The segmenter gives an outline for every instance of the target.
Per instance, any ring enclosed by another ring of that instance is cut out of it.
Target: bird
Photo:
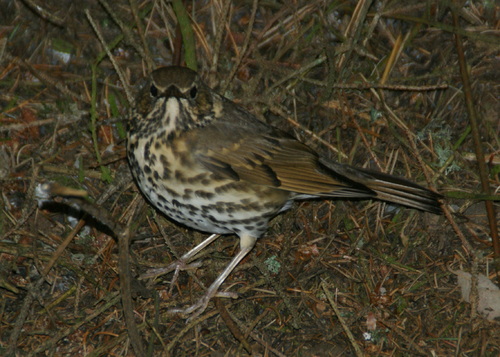
[[[127,139],[127,156],[132,173],[140,190],[153,206],[165,215],[180,224],[212,235],[169,266],[148,271],[142,278],[149,278],[180,269],[197,254],[221,235],[232,234],[239,236],[240,249],[220,275],[214,281],[199,300],[187,308],[172,310],[183,314],[197,316],[203,312],[212,298],[220,293],[220,287],[233,270],[248,254],[266,231],[272,218],[289,209],[294,201],[308,199],[376,199],[436,214],[441,214],[440,194],[403,178],[352,166],[321,158],[316,151],[287,133],[262,121],[241,106],[221,95],[205,84],[198,73],[186,67],[168,66],[155,69],[151,74],[151,81],[139,93],[128,122]]]

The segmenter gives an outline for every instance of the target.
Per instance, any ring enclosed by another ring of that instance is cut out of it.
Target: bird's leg
[[[211,298],[221,295],[223,296],[227,296],[227,294],[220,294],[219,289],[222,284],[229,275],[235,268],[253,248],[256,242],[257,238],[247,235],[242,235],[240,238],[240,250],[237,255],[233,258],[229,264],[224,270],[210,286],[204,295],[193,305],[185,309],[173,309],[168,312],[175,313],[180,313],[186,315],[194,313],[190,317],[188,321],[194,319],[202,313],[206,308]]]
[[[184,270],[195,268],[200,266],[202,262],[196,262],[188,265],[189,260],[210,244],[221,235],[216,234],[212,234],[206,239],[186,253],[179,259],[166,267],[160,268],[150,269],[144,274],[139,277],[139,279],[155,278],[168,273],[174,270],[174,276],[171,283],[171,287],[173,286],[178,277],[179,271]]]

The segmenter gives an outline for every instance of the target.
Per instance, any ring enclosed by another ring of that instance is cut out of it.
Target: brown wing
[[[191,141],[190,146],[195,148],[193,153],[199,162],[211,171],[218,175],[236,180],[242,180],[250,183],[274,187],[304,195],[339,197],[374,197],[375,193],[363,185],[355,182],[326,168],[320,161],[316,153],[308,147],[288,135],[261,122],[252,116],[235,106],[232,111],[239,110],[236,116],[240,120],[216,121],[202,128],[203,138],[200,139],[200,134],[192,131],[186,135],[196,139],[196,143]],[[217,142],[210,141],[210,138],[218,138]]]
[[[217,119],[200,129],[195,129],[186,133],[195,158],[214,174],[237,181],[244,181],[255,184],[269,186],[296,193],[300,195],[347,198],[375,198],[435,213],[441,213],[439,200],[442,196],[410,181],[390,175],[361,169],[333,162],[322,161],[314,151],[287,134],[261,122],[236,104],[223,99],[224,111]],[[216,143],[212,138],[217,138]]]

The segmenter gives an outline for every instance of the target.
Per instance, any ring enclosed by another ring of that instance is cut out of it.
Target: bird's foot
[[[202,262],[200,261],[193,262],[188,264],[183,259],[179,259],[166,267],[160,268],[151,269],[146,272],[139,277],[139,280],[150,278],[154,278],[174,271],[174,274],[170,282],[169,294],[171,294],[174,286],[178,278],[180,271],[190,270],[191,269],[195,269],[201,266]]]
[[[219,292],[215,291],[213,292],[209,289],[196,303],[186,308],[177,308],[167,311],[172,314],[180,314],[184,316],[189,316],[186,322],[188,323],[194,320],[205,311],[210,301],[213,297],[218,297],[231,298],[235,299],[238,298],[238,294],[234,292]]]

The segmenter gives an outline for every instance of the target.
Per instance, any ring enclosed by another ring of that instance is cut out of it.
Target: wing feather
[[[317,196],[330,196],[371,197],[376,194],[365,186],[340,175],[333,173],[320,163],[318,156],[315,152],[289,135],[261,123],[254,117],[248,118],[248,113],[246,120],[241,123],[230,121],[218,121],[203,128],[204,138],[219,137],[222,130],[227,131],[223,139],[215,143],[205,139],[198,140],[195,144],[195,156],[198,162],[218,176],[276,188],[296,193]],[[199,138],[198,133],[192,132],[192,138]]]

